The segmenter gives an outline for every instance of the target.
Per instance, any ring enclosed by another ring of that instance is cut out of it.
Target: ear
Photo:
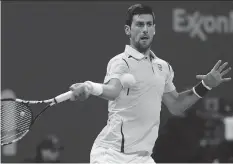
[[[128,25],[125,25],[124,29],[125,27],[125,32],[127,36],[130,36],[130,27]]]
[[[157,34],[156,33],[155,24],[153,25],[154,31],[153,35]]]

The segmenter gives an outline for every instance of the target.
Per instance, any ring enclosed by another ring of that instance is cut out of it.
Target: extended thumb
[[[196,78],[202,80],[204,79],[205,75],[196,75]]]

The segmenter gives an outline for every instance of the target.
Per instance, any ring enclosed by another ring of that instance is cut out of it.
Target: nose
[[[148,26],[146,25],[144,25],[143,29],[143,33],[148,33]]]

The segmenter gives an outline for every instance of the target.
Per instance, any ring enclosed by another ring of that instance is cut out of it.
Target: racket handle
[[[69,92],[66,92],[57,96],[54,98],[56,101],[56,103],[59,103],[70,99],[72,95],[72,91],[67,91]]]

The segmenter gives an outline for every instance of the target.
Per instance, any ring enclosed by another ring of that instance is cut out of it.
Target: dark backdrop
[[[74,83],[89,80],[97,82],[102,82],[104,78],[108,61],[114,56],[122,52],[129,39],[124,35],[124,27],[125,15],[127,8],[135,2],[86,2],[82,1],[78,2],[64,2],[60,1],[54,2],[28,2],[3,2],[1,6],[2,16],[1,23],[2,27],[1,72],[1,84],[2,90],[9,88],[13,90],[18,97],[25,99],[47,99],[68,90],[69,86]],[[198,82],[195,78],[195,74],[206,74],[219,59],[229,61],[231,66],[233,65],[233,13],[230,18],[229,14],[233,9],[233,2],[182,2],[147,2],[145,3],[152,6],[156,14],[156,34],[152,49],[159,57],[167,61],[172,65],[175,72],[175,77],[174,82],[179,92],[187,86],[192,86]],[[84,102],[68,102],[52,108],[43,115],[28,135],[18,143],[18,156],[9,158],[2,156],[2,161],[18,162],[26,158],[33,156],[36,145],[45,134],[50,133],[55,133],[63,142],[65,149],[62,159],[65,162],[89,162],[89,153],[94,140],[98,134],[105,125],[107,120],[107,101],[92,96],[90,99]],[[177,8],[186,10],[186,16],[192,16],[195,12],[199,12],[203,16],[210,16],[214,19],[222,15],[228,18],[229,28],[227,32],[211,32],[205,31],[203,24],[199,26],[208,39],[203,40],[199,37],[191,37],[189,32],[177,32],[174,28],[173,13]],[[233,95],[233,83],[230,82],[220,86],[209,93],[209,96],[220,96],[226,99],[231,99]]]

